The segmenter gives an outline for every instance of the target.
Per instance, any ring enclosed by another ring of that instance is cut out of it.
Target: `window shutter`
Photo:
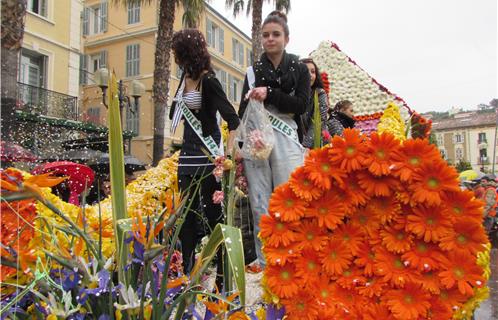
[[[130,45],[129,44],[126,48],[126,66],[125,64],[126,73],[125,73],[127,77],[130,76],[131,72],[131,56],[132,46]]]
[[[89,8],[84,8],[83,13],[82,23],[83,35],[88,35],[89,33]]]
[[[244,64],[244,47],[242,43],[239,43],[239,64],[242,65]]]
[[[219,50],[223,55],[224,53],[224,30],[220,27],[218,28],[219,32]]]
[[[231,74],[228,74],[228,81],[229,85],[228,92],[228,97],[230,101],[233,101],[234,99],[234,93],[233,95],[234,87],[233,78]]]
[[[107,68],[107,62],[108,52],[107,50],[103,50],[102,52],[101,50],[100,57],[99,68]]]
[[[136,44],[135,47],[135,57],[136,65],[135,69],[136,71],[135,75],[139,75],[140,73],[140,44]]]
[[[82,85],[87,84],[88,81],[87,76],[87,55],[81,54],[80,55],[80,75],[80,84]]]
[[[105,1],[100,4],[100,24],[101,32],[107,32],[107,23],[108,9],[108,5],[107,1]]]
[[[40,7],[40,12],[39,14],[44,17],[47,17],[47,0],[41,0]]]
[[[220,73],[220,81],[222,85],[223,90],[225,93],[226,95],[227,89],[227,73],[225,71],[221,70]]]
[[[212,33],[212,25],[211,21],[207,18],[206,19],[206,28],[207,40],[208,46],[213,46]]]
[[[232,59],[235,61],[237,61],[237,40],[233,38],[232,39]]]

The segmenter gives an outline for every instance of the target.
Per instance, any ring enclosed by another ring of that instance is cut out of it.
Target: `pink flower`
[[[216,166],[214,170],[213,171],[213,175],[218,183],[219,182],[220,182],[223,176],[224,170],[222,166]]]
[[[330,142],[331,138],[331,136],[328,130],[323,130],[322,133],[323,139],[328,142]]]
[[[212,199],[214,204],[221,204],[223,202],[224,198],[224,192],[219,190],[214,192],[213,197]]]

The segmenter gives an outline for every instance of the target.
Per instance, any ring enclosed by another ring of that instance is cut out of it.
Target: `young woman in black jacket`
[[[301,144],[303,132],[303,127],[300,119],[306,108],[310,94],[310,77],[307,67],[299,61],[298,57],[285,52],[285,47],[289,40],[289,32],[286,15],[277,11],[271,13],[264,21],[262,27],[262,41],[264,52],[259,60],[253,66],[249,68],[245,78],[239,112],[239,116],[243,117],[249,99],[253,99],[263,102],[265,107],[273,116],[277,118],[280,125],[275,125],[276,121],[272,121],[275,138],[275,144],[268,159],[262,160],[244,160],[245,173],[248,180],[249,196],[254,219],[256,252],[259,259],[254,269],[259,269],[257,265],[264,266],[265,262],[261,249],[261,242],[258,237],[260,217],[268,213],[269,199],[275,187],[286,182],[294,169],[302,164],[304,160],[304,149]],[[278,130],[283,127],[287,130]]]
[[[354,117],[353,105],[349,100],[344,100],[337,103],[334,108],[330,110],[329,117],[327,124],[330,135],[333,136],[337,135],[342,136],[343,132],[345,128],[354,128],[355,122]]]
[[[222,147],[221,140],[221,135],[216,116],[217,110],[228,124],[229,133],[228,148],[232,148],[234,136],[234,130],[239,126],[239,119],[235,110],[228,100],[210,65],[210,58],[205,39],[201,32],[195,29],[185,29],[174,33],[172,47],[176,62],[183,71],[179,87],[170,111],[170,119],[173,120],[171,130],[174,131],[180,120],[184,119],[184,133],[178,168],[178,180],[179,188],[192,203],[179,235],[181,241],[184,267],[186,273],[190,272],[194,262],[194,251],[204,230],[212,230],[218,222],[222,222],[222,209],[220,204],[213,203],[213,193],[221,188],[212,173],[214,166],[202,149],[210,151],[212,157],[216,157]],[[201,181],[199,192],[194,193],[196,183]],[[205,219],[209,225],[204,228],[203,223]]]

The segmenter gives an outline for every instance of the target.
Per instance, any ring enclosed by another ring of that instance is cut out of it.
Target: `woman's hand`
[[[254,99],[258,101],[263,102],[267,97],[267,87],[258,87],[251,90],[246,97],[247,98]]]

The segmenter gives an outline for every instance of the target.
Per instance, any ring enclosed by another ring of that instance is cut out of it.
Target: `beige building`
[[[36,105],[44,110],[43,114],[50,116],[62,116],[66,115],[77,119],[77,98],[79,94],[79,71],[81,47],[80,16],[83,6],[81,0],[68,0],[64,1],[52,0],[27,0],[27,10],[24,37],[19,62],[18,82],[19,100],[26,105]],[[61,110],[64,108],[72,110]]]
[[[496,166],[498,158],[493,159],[493,154],[496,142],[495,132],[496,134],[497,116],[495,109],[459,112],[441,119],[433,119],[433,125],[432,130],[435,135],[439,149],[445,158],[451,163],[455,164],[461,161],[469,162],[474,169],[490,172],[494,161]]]
[[[102,103],[102,94],[100,89],[95,83],[94,72],[104,67],[114,71],[119,79],[123,80],[124,87],[128,89],[132,80],[138,80],[146,86],[146,94],[140,98],[138,109],[133,113],[128,107],[123,112],[124,130],[134,131],[135,136],[132,141],[132,155],[149,164],[152,160],[153,126],[153,102],[152,93],[155,45],[158,21],[158,9],[159,1],[153,1],[151,5],[130,4],[126,5],[117,5],[110,1],[86,0],[82,16],[82,32],[84,40],[84,55],[81,61],[81,68],[86,76],[82,77],[82,110],[87,120],[106,126],[108,113]],[[200,20],[199,28],[206,37],[212,57],[212,65],[230,100],[236,106],[240,98],[245,70],[251,63],[251,39],[206,3],[206,10]],[[178,128],[174,136],[170,134],[170,123],[168,118],[165,125],[165,149],[173,144],[180,145],[183,127]],[[179,82],[180,71],[172,59],[172,73],[170,85],[170,97],[174,94]],[[183,12],[181,8],[175,14],[174,30],[182,29],[182,18]]]

